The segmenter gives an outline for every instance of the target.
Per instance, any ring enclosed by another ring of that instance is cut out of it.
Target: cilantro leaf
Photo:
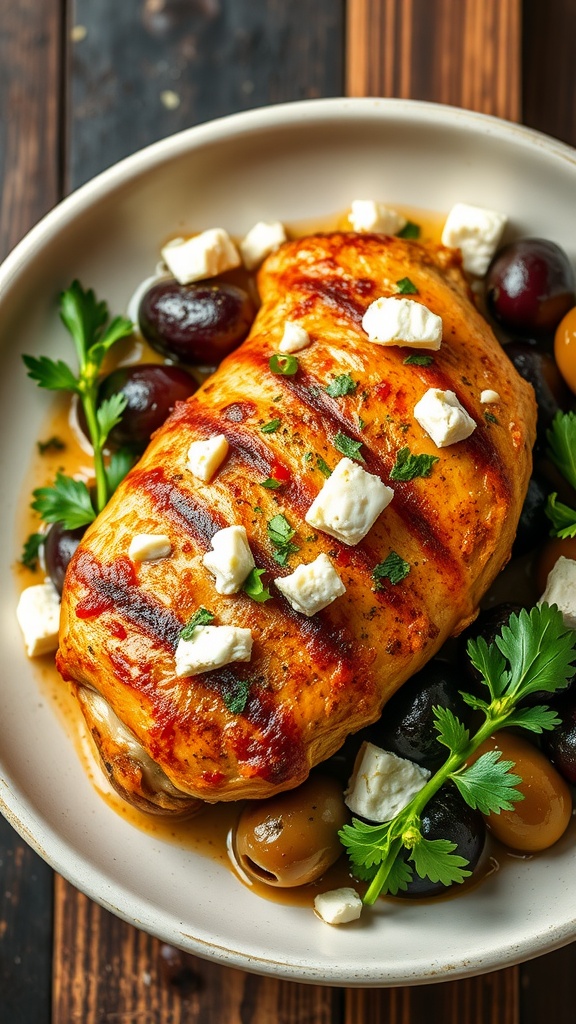
[[[404,277],[396,282],[398,293],[403,295],[418,294],[418,289],[414,283],[408,277]]]
[[[233,714],[242,714],[245,709],[248,699],[251,686],[251,680],[239,679],[235,681],[233,689],[222,691],[222,698],[228,710]]]
[[[398,237],[406,239],[416,239],[420,237],[421,229],[419,225],[413,222],[408,221],[402,230],[397,233]]]
[[[261,578],[265,574],[265,569],[253,568],[244,582],[242,589],[245,593],[258,603],[262,603],[273,598],[268,589],[264,587]]]
[[[339,834],[342,843],[348,850],[352,864],[369,867],[380,864],[388,852],[390,841],[390,826],[388,822],[380,825],[371,825],[358,819],[353,819],[352,824],[343,826]]]
[[[108,311],[106,303],[97,301],[94,291],[90,289],[85,292],[78,280],[74,280],[69,288],[62,293],[60,299],[60,316],[71,335],[75,344],[79,362],[81,366],[85,363],[90,349],[99,338],[108,317]]]
[[[415,455],[410,452],[409,448],[406,446],[398,450],[395,463],[390,474],[390,478],[394,480],[405,481],[409,481],[417,477],[428,477],[435,463],[439,461],[439,457],[426,454]]]
[[[572,411],[567,413],[563,413],[559,411],[556,414],[546,435],[548,443],[547,455],[572,487],[576,487],[576,413]]]
[[[98,425],[100,432],[100,443],[103,445],[111,430],[118,424],[127,405],[127,399],[125,394],[121,392],[117,392],[112,394],[109,398],[104,399],[97,409],[96,413]]]
[[[502,759],[500,750],[491,750],[481,755],[481,757],[463,771],[452,773],[451,778],[465,801],[473,809],[478,809],[483,814],[498,813],[502,810],[512,810],[514,803],[523,800],[524,796],[516,787],[522,781],[521,777],[511,772],[515,762]]]
[[[576,638],[574,631],[565,627],[561,611],[554,605],[543,604],[528,611],[523,608],[518,615],[512,614],[507,625],[502,628],[500,636],[496,638],[496,645],[510,664],[509,680],[505,690],[506,695],[513,695],[517,702],[533,692],[542,691],[553,693],[567,686],[575,670],[574,666],[575,654],[574,645]]]
[[[292,355],[287,355],[273,354],[269,360],[269,368],[274,374],[288,376],[292,376],[296,374],[299,368],[299,362],[297,357]]]
[[[555,711],[543,705],[534,706],[518,709],[507,718],[507,725],[521,727],[537,734],[553,729],[560,724],[561,720]]]
[[[128,449],[119,449],[113,452],[105,471],[106,475],[109,493],[113,493],[133,466],[136,458],[134,453]]]
[[[563,539],[576,537],[576,510],[557,500],[559,495],[555,492],[548,495],[545,513],[552,524],[552,535],[556,536]]]
[[[335,448],[344,455],[357,461],[366,462],[360,452],[362,445],[362,441],[356,441],[339,431],[333,439],[332,443]]]
[[[45,541],[45,534],[39,533],[31,533],[24,543],[20,561],[25,567],[33,571],[37,568],[40,550]]]
[[[438,733],[438,741],[453,751],[459,751],[465,749],[469,741],[469,731],[457,717],[453,713],[449,708],[441,706],[437,706],[433,708],[434,716],[434,725]]]
[[[409,573],[411,568],[410,564],[403,559],[393,550],[382,562],[376,565],[372,571],[372,577],[378,586],[380,580],[387,579],[391,584],[395,585],[402,581]]]
[[[502,695],[507,684],[508,678],[505,659],[495,644],[488,645],[484,637],[480,636],[478,638],[469,640],[467,646],[467,653],[472,665],[481,675],[490,691],[490,695],[493,701]],[[472,706],[470,700],[465,698],[467,703]]]
[[[414,864],[417,874],[422,878],[428,878],[433,882],[440,882],[446,886],[456,883],[460,883],[467,877],[471,876],[471,871],[466,869],[467,861],[462,857],[452,852],[457,848],[457,844],[445,839],[429,840],[423,837],[414,846],[409,858]]]
[[[213,622],[215,617],[213,613],[201,606],[190,619],[181,631],[179,635],[181,640],[188,641],[193,640],[196,627],[208,625]]]
[[[95,513],[88,488],[85,482],[57,473],[55,482],[52,487],[41,487],[33,491],[33,501],[30,506],[40,514],[46,523],[62,523],[64,529],[71,530],[87,525],[95,519]]]
[[[388,894],[395,896],[400,891],[406,891],[409,883],[413,879],[414,871],[410,863],[398,856],[392,865],[387,877],[382,892]]]
[[[117,341],[132,334],[134,329],[132,321],[117,315],[107,327],[100,339],[90,347],[90,360],[100,366],[104,358],[107,353]]]
[[[269,434],[274,433],[278,430],[281,425],[281,418],[278,417],[273,419],[261,427],[261,432],[265,434]]]
[[[421,353],[410,353],[403,361],[403,365],[409,365],[428,366],[434,363],[434,358],[429,355]]]
[[[346,373],[335,377],[329,385],[325,389],[328,394],[333,397],[342,397],[355,391],[358,386],[358,383],[354,381],[348,373]]]
[[[78,380],[68,365],[60,359],[56,361],[42,355],[38,358],[23,354],[22,359],[28,371],[28,376],[42,388],[50,390],[60,390],[73,393],[77,393],[79,389]]]

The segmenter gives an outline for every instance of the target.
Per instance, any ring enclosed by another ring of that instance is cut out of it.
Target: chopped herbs
[[[354,381],[348,373],[346,373],[335,377],[333,380],[325,389],[328,394],[333,397],[341,397],[353,393],[358,386],[358,383]]]
[[[490,423],[498,425],[499,421],[498,420],[494,414],[488,411],[487,410],[484,414],[486,421],[490,422]]]
[[[65,450],[66,446],[65,442],[60,438],[56,436],[53,436],[45,441],[37,441],[37,447],[40,455],[48,454],[48,453],[61,451]]]
[[[261,578],[265,574],[265,569],[253,568],[243,584],[242,589],[246,594],[258,603],[262,603],[272,598],[272,596],[267,588],[264,587]]]
[[[215,617],[213,613],[201,606],[194,614],[180,633],[180,639],[187,641],[192,640],[196,627],[208,625],[212,623]]]
[[[418,294],[418,289],[409,277],[405,277],[396,282],[398,293],[403,295]]]
[[[409,573],[411,568],[410,564],[403,559],[393,550],[387,557],[372,570],[372,577],[377,586],[380,586],[382,580],[388,580],[391,584],[395,585],[402,581]]]
[[[354,440],[341,432],[338,432],[333,439],[332,443],[335,448],[344,455],[350,458],[362,462],[366,461],[360,453],[362,442]]]
[[[261,427],[261,432],[265,434],[270,434],[274,433],[278,430],[281,425],[281,418],[276,418]]]
[[[231,689],[227,689],[222,692],[222,698],[228,710],[233,714],[242,714],[245,709],[248,699],[251,686],[250,680],[240,679],[236,679]]]
[[[291,376],[295,375],[299,367],[299,363],[297,357],[290,355],[285,355],[275,354],[270,357],[269,364],[270,369],[274,374],[287,376]]]
[[[291,542],[296,531],[292,528],[284,515],[280,513],[273,517],[267,525],[267,532],[269,537],[276,549],[273,553],[274,560],[280,565],[286,565],[291,554],[296,553],[300,548]]]
[[[360,431],[363,431],[366,425],[365,421],[364,420],[361,416],[358,416],[358,427]]]
[[[406,365],[428,366],[435,362],[432,356],[421,353],[411,353],[402,361]]]
[[[369,825],[355,818],[338,833],[348,852],[354,874],[370,883],[363,902],[372,905],[381,893],[396,894],[407,887],[414,874],[448,885],[461,882],[471,874],[466,859],[457,854],[455,844],[447,839],[428,840],[422,835],[421,816],[429,800],[447,782],[454,784],[467,804],[486,814],[511,809],[524,795],[516,788],[522,780],[512,772],[513,762],[503,760],[497,749],[484,753],[472,764],[468,764],[470,758],[485,740],[504,727],[515,726],[538,734],[560,723],[556,711],[542,704],[525,706],[525,698],[536,693],[554,693],[565,688],[573,675],[576,658],[576,632],[566,628],[558,607],[543,605],[512,615],[492,644],[488,645],[483,637],[468,642],[468,655],[487,690],[485,699],[469,693],[461,694],[466,703],[482,715],[483,721],[473,735],[449,708],[435,707],[435,726],[440,743],[447,748],[447,759],[425,785],[395,817],[383,824]]]
[[[390,474],[390,479],[401,481],[409,481],[417,477],[428,477],[434,464],[439,461],[439,457],[433,456],[427,454],[413,455],[407,446],[400,449],[397,454],[395,464]]]
[[[405,239],[416,239],[420,237],[421,229],[419,225],[413,222],[408,221],[402,230],[397,233],[397,237]]]
[[[331,476],[332,471],[326,462],[320,455],[316,455],[316,459],[317,467],[323,475],[327,478]]]
[[[282,485],[281,481],[270,477],[261,482],[261,486],[268,489],[275,490],[281,487]]]
[[[46,539],[45,534],[39,533],[31,533],[24,543],[20,561],[25,567],[33,571],[37,568],[40,550]]]

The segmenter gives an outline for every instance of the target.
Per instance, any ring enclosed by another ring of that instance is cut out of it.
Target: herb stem
[[[93,447],[93,456],[96,484],[96,497],[98,514],[103,510],[108,500],[108,489],[104,462],[102,441],[97,419],[96,385],[86,380],[80,394],[82,407],[85,415],[91,442]]]

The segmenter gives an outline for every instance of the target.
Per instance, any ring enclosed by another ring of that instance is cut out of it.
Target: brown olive
[[[250,878],[278,887],[295,887],[318,879],[340,856],[342,849],[337,833],[349,819],[340,784],[334,778],[315,774],[299,787],[264,801],[252,802],[246,805],[238,821],[233,838],[235,854],[239,865]]]
[[[544,755],[527,741],[508,731],[501,731],[484,743],[475,754],[475,759],[488,750],[501,750],[503,758],[514,762],[513,772],[523,778],[518,787],[525,797],[513,805],[515,809],[486,816],[486,824],[495,837],[512,849],[527,852],[535,852],[549,848],[563,835],[571,819],[572,809],[571,793],[568,785]]]

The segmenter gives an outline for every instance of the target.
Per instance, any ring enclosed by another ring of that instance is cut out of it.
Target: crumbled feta
[[[576,629],[576,560],[560,556],[548,575],[545,591],[540,599],[539,604],[545,603],[557,605],[563,617],[565,625],[572,629]]]
[[[464,270],[479,276],[484,276],[501,239],[507,220],[506,216],[496,211],[458,202],[451,209],[444,225],[441,240],[444,245],[461,249]]]
[[[415,763],[384,750],[369,742],[364,742],[359,750],[348,788],[344,794],[345,802],[353,813],[374,822],[382,822],[390,820],[406,806],[417,792],[421,790],[430,777],[430,772]]]
[[[276,578],[274,582],[280,591],[287,599],[293,609],[309,617],[315,614],[330,604],[338,597],[345,593],[346,589],[340,577],[326,554],[321,553],[313,562],[299,565],[293,573],[285,577]]]
[[[306,522],[313,527],[351,546],[356,545],[366,536],[378,517],[391,501],[395,492],[383,483],[379,477],[369,473],[350,459],[346,457],[340,460],[330,477],[326,481],[310,507],[305,517]]]
[[[187,452],[187,467],[192,474],[204,482],[209,482],[219,468],[228,453],[229,445],[224,435],[220,434],[203,440],[192,442]]]
[[[297,323],[290,321],[286,321],[285,323],[283,336],[279,344],[279,351],[284,354],[294,353],[301,350],[310,344],[310,338],[308,332]]]
[[[414,415],[419,424],[430,436],[438,448],[445,447],[468,438],[476,428],[476,424],[460,403],[454,392],[430,388],[414,407]]]
[[[207,279],[239,266],[241,262],[237,249],[226,231],[220,228],[213,228],[189,239],[178,239],[167,244],[161,251],[164,261],[172,274],[181,285],[200,280]]]
[[[60,617],[60,596],[51,581],[48,580],[42,584],[34,585],[27,588],[21,593],[16,612],[18,623],[23,634],[27,656],[32,657],[39,656],[56,650],[58,646],[58,637]]]
[[[254,225],[244,238],[240,244],[240,249],[245,267],[249,270],[253,270],[271,253],[287,240],[285,228],[281,222],[266,222],[260,221]]]
[[[481,392],[480,399],[481,404],[487,404],[496,403],[500,401],[500,397],[499,393],[494,390],[490,389],[486,389]]]
[[[343,887],[317,895],[314,900],[314,910],[317,916],[327,924],[336,925],[348,923],[359,918],[362,910],[362,901],[356,891],[349,887]]]
[[[252,638],[251,630],[243,627],[206,625],[196,627],[191,640],[180,639],[175,652],[176,668],[176,675],[181,677],[198,674],[215,669],[235,661],[246,662],[251,660]]]
[[[370,341],[383,345],[397,345],[430,350],[439,350],[442,339],[442,319],[421,303],[413,299],[393,297],[380,297],[368,306],[362,320],[362,326]]]
[[[358,232],[374,232],[394,235],[401,231],[406,225],[407,221],[403,215],[381,203],[370,200],[355,199],[351,205],[351,213],[349,219],[354,230]]]
[[[248,575],[255,566],[254,560],[248,541],[246,530],[243,526],[234,525],[215,532],[211,542],[213,550],[203,555],[203,563],[206,567],[215,577],[215,584],[216,590],[219,594],[228,595],[238,592]]]
[[[172,546],[169,537],[163,534],[137,534],[132,537],[130,544],[128,553],[131,560],[138,562],[151,561],[167,557],[171,554]]]

